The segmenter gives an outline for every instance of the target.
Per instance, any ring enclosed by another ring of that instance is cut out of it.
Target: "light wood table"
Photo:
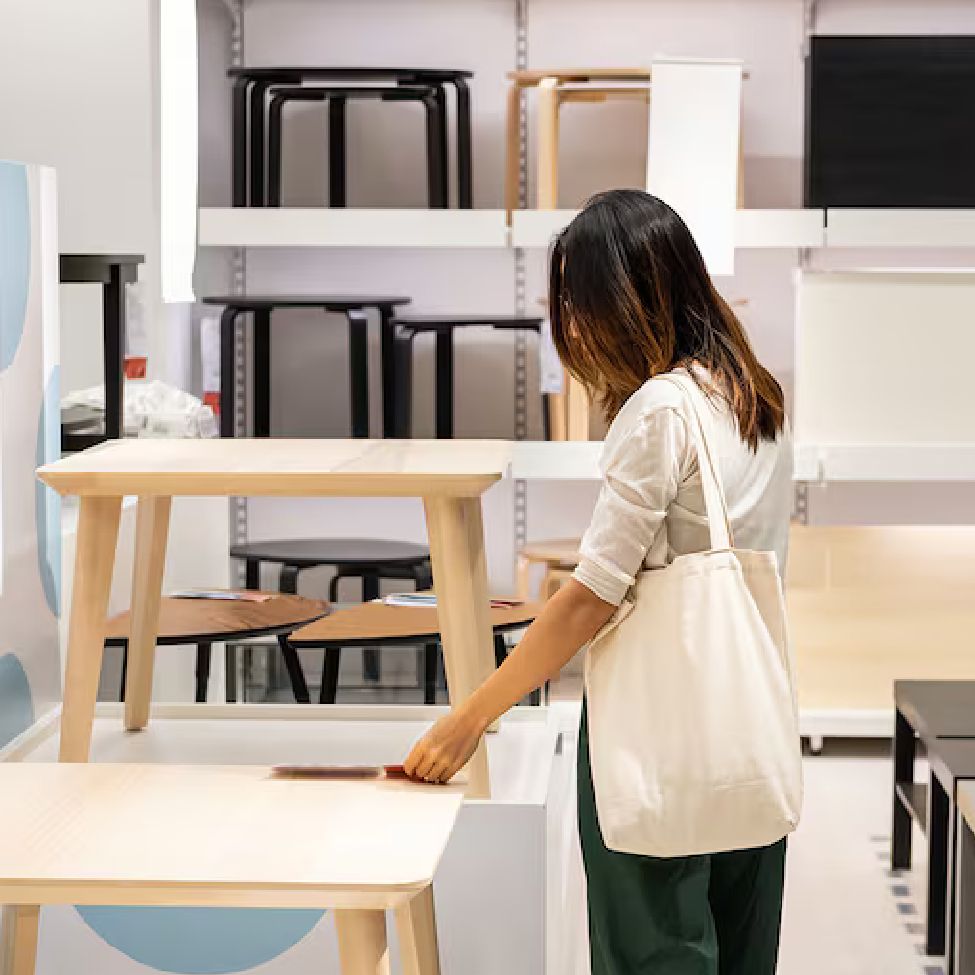
[[[311,780],[274,777],[268,768],[101,764],[12,763],[0,765],[0,902],[8,905],[4,919],[6,962],[9,975],[33,975],[40,906],[46,905],[161,905],[334,910],[343,975],[389,975],[385,910],[395,911],[404,975],[437,975],[439,967],[432,880],[463,800],[462,789],[383,780]],[[288,823],[288,829],[267,831],[267,822]]]
[[[571,575],[579,560],[579,551],[580,539],[562,539],[526,544],[518,554],[516,566],[516,588],[520,598],[528,599],[530,590],[530,569],[532,564],[542,564],[545,568],[545,574],[542,581],[539,596],[541,602],[547,601]]]
[[[171,500],[174,495],[371,496],[418,496],[424,500],[435,588],[441,601],[440,616],[447,678],[455,706],[465,700],[494,669],[480,495],[507,473],[511,446],[499,441],[286,440],[282,439],[158,440],[113,441],[39,469],[40,478],[63,495],[80,495],[73,596],[70,617],[60,743],[60,761],[87,762],[106,630],[106,615],[122,499],[126,494],[139,496],[124,724],[132,732],[147,726]],[[470,795],[485,798],[490,790],[485,746],[482,741],[469,766]]]

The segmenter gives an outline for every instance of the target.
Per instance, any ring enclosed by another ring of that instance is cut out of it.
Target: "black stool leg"
[[[271,352],[270,335],[271,313],[270,307],[254,311],[254,330],[253,359],[254,381],[253,420],[254,436],[260,438],[270,438],[270,394]]]
[[[122,660],[119,699],[120,703],[125,701],[125,693],[127,673],[127,641],[122,647]]]
[[[265,114],[267,89],[274,83],[262,80],[253,82],[250,91],[251,97],[250,122],[250,207],[265,207]]]
[[[346,151],[346,96],[332,94],[328,100],[328,127],[329,207],[347,207]]]
[[[472,155],[470,90],[464,78],[455,78],[454,82],[457,100],[457,114],[456,125],[458,189],[458,206],[463,209],[471,209],[473,205],[472,198]]]
[[[228,642],[225,646],[225,678],[226,690],[225,695],[227,703],[236,703],[237,697],[237,655],[235,645]]]
[[[277,639],[282,652],[296,702],[300,704],[310,703],[310,697],[307,685],[297,652],[288,639],[288,635],[280,634]]]
[[[412,345],[416,331],[400,326],[395,328],[392,339],[394,353],[395,387],[394,429],[396,438],[410,438],[412,433]]]
[[[260,590],[260,561],[257,559],[247,559],[245,562],[245,588],[248,590]]]
[[[379,309],[380,317],[380,331],[382,402],[382,437],[387,438],[396,437],[396,382],[397,378],[394,330],[392,325],[393,309],[387,305]]]
[[[429,705],[435,705],[437,685],[439,654],[439,645],[435,643],[424,644],[423,651],[424,683],[424,704]]]
[[[442,154],[442,114],[436,92],[433,88],[423,99],[426,110],[426,128],[428,183],[428,208],[446,208],[447,204],[443,197],[444,180],[442,170],[443,159]]]
[[[363,676],[366,681],[375,683],[381,679],[380,666],[380,647],[365,647],[363,651]],[[380,593],[379,578],[376,573],[367,573],[362,576],[362,596],[363,602],[369,602],[379,598]]]
[[[103,355],[105,386],[105,436],[109,439],[120,439],[124,424],[122,395],[126,317],[126,297],[121,265],[113,264],[109,270],[109,281],[103,285]]]
[[[440,169],[441,185],[440,189],[441,207],[450,208],[449,154],[449,138],[447,118],[447,102],[444,86],[440,85],[434,89],[434,95],[437,103],[438,115],[438,127],[440,146]]]
[[[298,595],[298,579],[300,571],[298,567],[290,565],[286,565],[282,567],[279,578],[279,591],[283,593],[294,595]]]
[[[323,672],[320,693],[319,703],[326,704],[335,704],[336,700],[340,665],[342,652],[340,647],[330,647],[325,650],[323,666]]]
[[[221,332],[220,379],[219,408],[220,412],[220,437],[235,437],[235,330],[238,311],[229,307],[222,312],[220,326]]]
[[[507,648],[503,634],[496,632],[494,635],[494,643],[496,667],[502,666],[508,654]]]
[[[233,83],[232,136],[232,206],[237,207],[247,207],[247,154],[248,134],[247,129],[248,113],[249,79],[238,77]]]
[[[275,95],[271,98],[268,114],[268,205],[272,207],[281,207],[282,158],[282,125],[283,107],[286,100],[280,95]]]
[[[413,567],[413,576],[415,588],[418,591],[433,590],[432,567],[429,560],[425,561]]]
[[[356,438],[369,438],[369,388],[368,365],[368,316],[363,309],[352,309],[346,312],[349,328],[349,345],[352,436]]]
[[[436,408],[436,435],[438,439],[450,439],[453,435],[453,328],[438,329],[436,333],[436,386],[435,390]]]
[[[207,693],[210,671],[212,645],[208,642],[200,642],[197,646],[196,677],[196,694],[195,699],[197,703],[204,703],[207,699]]]

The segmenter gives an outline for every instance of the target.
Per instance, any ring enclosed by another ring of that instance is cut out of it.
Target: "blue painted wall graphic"
[[[61,519],[60,496],[51,488],[35,477],[35,518],[37,537],[37,547],[40,577],[46,601],[53,614],[58,617],[60,609],[61,565]],[[59,369],[55,367],[46,384],[38,426],[35,462],[37,466],[53,462],[60,457]]]
[[[271,960],[301,941],[321,920],[324,912],[308,910],[266,910],[203,908],[131,907],[85,907],[76,908],[87,924],[108,943],[140,963],[160,971],[185,975],[226,975],[254,968]]]
[[[0,656],[0,748],[4,747],[14,738],[29,728],[34,720],[33,704],[29,681],[19,660],[11,652]]]
[[[0,369],[6,369],[13,361],[24,330],[30,286],[31,258],[31,215],[29,186],[26,168],[21,164],[0,161],[0,255]]]

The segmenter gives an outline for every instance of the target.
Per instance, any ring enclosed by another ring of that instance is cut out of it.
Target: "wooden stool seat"
[[[439,962],[432,881],[462,804],[463,788],[380,779],[299,779],[276,776],[267,767],[22,763],[0,765],[0,902],[9,906],[4,915],[5,953],[12,975],[34,973],[39,907],[46,905],[142,905],[334,910],[343,975],[373,975],[388,970],[385,910],[395,911],[404,975],[439,975]],[[268,822],[288,823],[287,830],[267,830]]]
[[[540,589],[539,598],[543,603],[570,577],[579,560],[580,539],[564,539],[531,543],[524,546],[518,555],[516,569],[517,591],[520,598],[525,599],[529,598],[530,578],[531,564],[541,564],[546,568]]]
[[[391,645],[423,645],[425,649],[425,702],[432,705],[436,678],[437,646],[440,639],[441,627],[437,608],[393,606],[382,602],[368,602],[355,607],[338,611],[317,620],[292,634],[290,640],[294,647],[324,648],[326,654],[320,698],[320,703],[335,703],[341,652],[343,648]],[[514,606],[491,607],[489,614],[495,638],[496,662],[503,659],[504,652],[497,642],[504,632],[528,626],[542,609],[539,603],[525,602]]]
[[[156,646],[195,644],[198,649],[196,679],[196,701],[205,702],[210,668],[211,649],[214,642],[237,641],[276,635],[284,656],[296,701],[307,704],[310,699],[305,680],[296,654],[287,637],[293,631],[329,613],[329,604],[324,601],[279,593],[263,593],[265,601],[166,597],[161,600],[156,640]],[[127,647],[131,628],[130,613],[126,611],[108,620],[105,645],[123,647],[122,697],[124,701],[127,665]],[[235,698],[236,657],[232,648],[227,649],[227,675],[228,701]]]

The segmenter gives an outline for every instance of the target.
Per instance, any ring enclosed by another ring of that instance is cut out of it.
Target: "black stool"
[[[409,297],[312,295],[302,296],[219,296],[203,298],[201,303],[224,307],[221,319],[221,349],[220,428],[222,437],[234,437],[235,372],[234,367],[234,327],[239,316],[252,313],[254,322],[254,372],[253,423],[255,437],[270,437],[270,329],[273,310],[284,308],[314,308],[344,314],[348,323],[352,426],[352,437],[369,437],[368,321],[367,310],[378,310],[380,320],[383,426],[383,436],[393,436],[394,418],[393,330],[390,324],[396,307],[410,303]]]
[[[525,329],[539,333],[543,319],[536,317],[523,317],[506,315],[454,316],[430,316],[393,319],[391,323],[396,349],[395,354],[396,436],[407,437],[411,435],[412,387],[412,342],[416,335],[425,332],[435,332],[436,339],[436,437],[446,439],[453,437],[453,335],[457,328],[480,326],[488,326],[498,329]]]
[[[275,86],[297,86],[314,81],[331,83],[392,82],[398,85],[436,88],[438,104],[446,106],[445,87],[453,86],[456,97],[456,141],[458,204],[463,210],[472,208],[472,171],[470,94],[467,82],[473,73],[465,70],[385,67],[320,67],[287,67],[231,68],[228,73],[233,80],[233,206],[267,206],[266,153],[265,137],[268,91]],[[441,170],[445,175],[449,169],[446,139],[446,111],[440,141]]]
[[[79,451],[104,441],[122,438],[124,416],[123,380],[126,328],[126,301],[125,286],[137,280],[137,267],[145,261],[141,255],[61,254],[59,260],[59,278],[61,283],[101,283],[103,288],[103,356],[105,387],[105,409],[104,434],[74,433],[67,429],[62,430],[62,450],[66,452]]]
[[[357,578],[361,580],[363,603],[380,598],[380,580],[412,580],[417,590],[433,588],[429,548],[406,542],[352,538],[347,539],[299,539],[256,542],[232,546],[230,556],[245,561],[245,585],[247,589],[260,589],[260,565],[265,562],[280,565],[279,590],[286,593],[297,594],[298,577],[303,570],[316,567],[333,567],[336,571],[329,588],[329,602],[338,603],[338,586],[342,578]],[[379,680],[379,658],[377,648],[366,648],[364,652],[364,669],[368,679]]]
[[[329,207],[345,207],[347,196],[346,173],[346,106],[349,99],[378,99],[385,102],[402,101],[420,101],[426,110],[426,131],[428,202],[429,208],[447,208],[449,203],[449,186],[447,176],[447,131],[445,98],[443,88],[438,86],[422,87],[401,85],[390,87],[353,87],[343,86],[315,87],[277,87],[270,89],[271,96],[268,112],[268,205],[274,207],[281,206],[282,142],[282,114],[285,105],[292,101],[321,102],[328,106]]]

